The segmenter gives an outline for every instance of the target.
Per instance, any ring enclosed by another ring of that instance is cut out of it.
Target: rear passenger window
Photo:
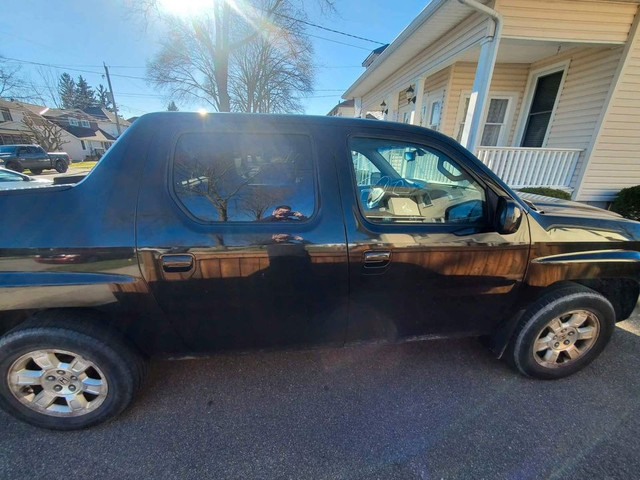
[[[313,215],[315,208],[315,186],[313,171],[312,152],[309,138],[303,135],[281,134],[188,133],[179,138],[174,155],[172,180],[174,192],[180,203],[193,215],[200,220],[212,222],[303,222]]]

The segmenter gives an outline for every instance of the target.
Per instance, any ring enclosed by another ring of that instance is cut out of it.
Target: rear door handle
[[[391,252],[387,250],[376,250],[372,251],[368,251],[364,252],[364,268],[378,268],[385,267],[389,264],[391,256]]]
[[[170,254],[164,255],[161,258],[162,267],[164,271],[170,273],[181,272],[185,272],[189,271],[193,268],[194,264],[194,259],[192,255],[186,254]]]

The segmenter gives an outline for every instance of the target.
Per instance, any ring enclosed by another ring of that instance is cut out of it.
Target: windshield
[[[8,182],[25,181],[29,180],[29,177],[20,174],[16,172],[13,172],[8,170],[0,169],[0,182]]]

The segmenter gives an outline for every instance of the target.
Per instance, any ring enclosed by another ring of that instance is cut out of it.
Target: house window
[[[69,118],[68,121],[70,126],[79,126],[79,124],[77,120],[73,118]]]
[[[482,133],[479,146],[498,146],[506,143],[510,122],[510,112],[514,97],[512,96],[507,96],[491,95],[489,99],[486,116],[481,127]],[[464,107],[459,123],[458,132],[456,138],[459,143],[461,141],[468,109],[469,105],[469,96],[467,95],[464,101]]]
[[[0,122],[3,122],[12,121],[12,117],[10,111],[6,108],[1,108],[0,111]]]
[[[564,74],[564,69],[550,74],[538,76],[525,126],[521,142],[521,147],[542,147],[548,130],[552,114]]]
[[[403,113],[403,123],[407,124],[409,123],[410,115],[410,111],[409,113],[408,111]]]
[[[438,130],[440,123],[442,108],[442,100],[432,102],[430,110],[428,122],[427,127],[434,130]]]
[[[82,139],[81,141],[81,146],[83,150],[86,150],[85,142]]]
[[[505,126],[507,110],[509,102],[509,99],[497,98],[492,98],[490,102],[480,144],[486,146],[497,146]]]
[[[90,128],[90,125],[89,121],[85,120],[81,120],[80,122],[81,126],[86,128]]]

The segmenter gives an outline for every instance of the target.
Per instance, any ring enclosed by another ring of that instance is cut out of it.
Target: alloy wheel
[[[87,414],[100,406],[107,397],[108,385],[105,376],[94,363],[81,355],[68,351],[56,349],[44,349],[30,352],[21,356],[13,363],[8,372],[7,379],[9,387],[14,397],[24,405],[34,411],[48,415],[60,417],[74,417]]]
[[[600,322],[597,316],[592,312],[584,310],[574,310],[552,319],[539,333],[533,346],[533,354],[537,363],[548,368],[556,368],[574,362],[585,355],[595,343],[600,333]]]

